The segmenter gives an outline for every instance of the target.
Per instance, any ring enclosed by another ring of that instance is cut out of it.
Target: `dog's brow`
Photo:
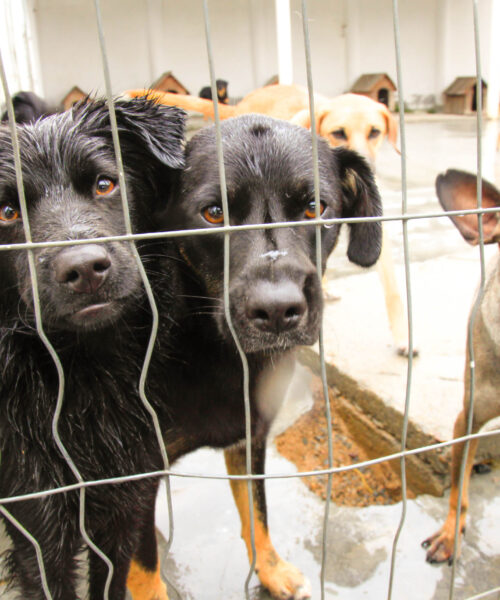
[[[273,250],[260,255],[260,258],[268,258],[273,262],[277,260],[278,258],[283,257],[288,255],[288,251],[284,250],[285,251]]]

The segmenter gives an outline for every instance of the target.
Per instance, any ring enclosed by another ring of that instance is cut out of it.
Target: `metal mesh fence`
[[[216,230],[190,230],[136,234],[132,233],[119,137],[114,110],[111,81],[99,0],[94,1],[104,75],[127,234],[121,236],[40,243],[32,241],[22,178],[20,155],[11,96],[3,61],[0,56],[0,71],[9,116],[21,210],[26,243],[0,246],[0,251],[23,250],[27,253],[31,278],[37,331],[56,365],[59,381],[59,392],[53,420],[53,436],[76,480],[74,484],[15,497],[0,498],[0,511],[35,547],[44,592],[47,599],[52,598],[46,579],[44,561],[39,542],[9,513],[9,505],[23,500],[37,499],[78,490],[80,497],[80,531],[87,545],[107,563],[109,573],[104,598],[109,599],[109,587],[113,574],[113,563],[91,540],[85,529],[86,491],[91,486],[113,485],[150,477],[160,477],[165,479],[170,531],[167,550],[171,545],[175,520],[173,511],[170,484],[170,477],[204,477],[214,479],[241,479],[248,482],[249,505],[252,506],[252,481],[257,479],[326,476],[328,480],[323,523],[321,573],[321,598],[325,598],[325,566],[328,561],[327,538],[333,474],[370,466],[396,459],[400,462],[403,498],[400,523],[394,534],[390,573],[387,583],[387,598],[393,598],[394,576],[398,567],[396,557],[399,539],[407,514],[406,458],[412,455],[434,451],[456,443],[499,434],[499,429],[471,434],[474,398],[475,365],[471,334],[469,336],[471,399],[468,416],[468,434],[462,438],[417,448],[406,448],[410,403],[412,399],[413,333],[412,281],[409,254],[408,222],[417,219],[449,218],[442,212],[410,213],[407,206],[406,139],[404,110],[400,112],[401,166],[402,200],[400,215],[368,218],[363,221],[400,221],[402,226],[408,316],[409,352],[406,381],[406,397],[401,438],[401,451],[392,454],[340,467],[334,467],[330,408],[325,364],[324,335],[321,330],[319,344],[321,375],[328,427],[328,466],[324,469],[290,474],[286,473],[267,475],[251,473],[251,434],[248,362],[231,322],[229,307],[229,282],[230,236],[237,231],[305,226],[315,227],[317,271],[321,274],[321,227],[330,224],[359,222],[361,219],[314,219],[302,222],[239,226],[230,226],[218,105],[214,104],[218,158],[225,224]],[[132,473],[128,476],[89,481],[83,479],[59,436],[59,420],[64,401],[65,375],[61,362],[45,333],[42,320],[33,251],[38,248],[116,241],[132,242],[147,239],[220,234],[224,233],[224,293],[225,315],[241,357],[245,386],[244,401],[246,420],[246,461],[247,475],[201,475],[171,469],[158,419],[146,396],[145,384],[158,328],[158,312],[149,280],[134,245],[134,253],[152,310],[153,324],[139,385],[141,398],[152,418],[164,465],[163,470],[146,473]],[[307,0],[302,0],[302,15],[310,106],[313,159],[315,167],[315,192],[316,214],[319,214],[319,183],[316,127],[314,121],[313,80],[308,25]],[[446,214],[485,214],[496,209],[482,209],[481,183],[482,161],[482,114],[477,110],[477,210],[450,212]],[[393,20],[399,105],[404,106],[404,77],[401,60],[398,0],[393,0]],[[217,69],[213,59],[208,0],[204,0],[203,4],[209,72],[213,98],[217,97],[215,80]],[[484,291],[485,279],[484,242],[481,219],[479,219],[480,242],[478,251],[481,270],[481,283],[470,326],[471,332]],[[480,37],[477,0],[471,1],[476,44],[477,81],[481,81]],[[250,599],[250,578],[254,572],[256,554],[253,510],[250,515],[253,560],[242,593]],[[469,597],[469,599],[492,597],[500,592],[499,587]],[[455,597],[455,565],[454,561],[449,592],[450,600]],[[482,88],[477,85],[478,106],[482,106],[481,98]],[[460,473],[463,480],[465,459]],[[455,545],[459,534],[457,521]]]

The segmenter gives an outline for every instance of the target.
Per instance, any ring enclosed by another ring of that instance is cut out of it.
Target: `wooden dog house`
[[[173,74],[170,70],[162,74],[156,81],[151,84],[150,88],[163,92],[168,92],[181,94],[185,95],[189,95],[189,92],[180,82]]]
[[[85,99],[89,95],[84,92],[76,85],[71,88],[71,89],[64,97],[62,101],[62,105],[65,111],[71,108],[75,104]]]
[[[458,114],[470,114],[476,112],[477,108],[477,77],[457,77],[449,87],[445,89],[443,93],[444,101],[443,113]],[[487,84],[482,80],[482,108],[484,109],[487,91]]]
[[[373,100],[385,104],[391,112],[395,110],[395,96],[396,86],[389,76],[385,73],[374,73],[372,74],[364,74],[359,77],[350,90],[350,92],[367,96]]]

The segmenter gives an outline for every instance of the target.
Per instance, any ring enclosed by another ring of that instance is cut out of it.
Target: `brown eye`
[[[347,135],[344,129],[343,128],[339,128],[339,129],[332,131],[331,134],[335,139],[343,141],[347,141]]]
[[[375,139],[379,137],[381,133],[381,132],[378,128],[374,127],[372,127],[369,134],[369,139]]]
[[[308,205],[305,211],[304,216],[309,219],[313,219],[316,218],[316,208],[315,201],[311,201]],[[326,206],[323,202],[320,202],[319,211],[319,215],[322,215],[324,213]]]
[[[223,223],[224,219],[224,215],[222,207],[215,205],[211,205],[203,210],[203,215],[204,219],[210,223],[215,224],[219,224]]]
[[[19,211],[10,204],[4,204],[0,206],[0,221],[7,222],[13,222],[19,219],[20,215]]]
[[[95,188],[95,191],[98,196],[103,196],[108,195],[116,188],[114,181],[109,178],[104,176],[100,176],[97,180]]]

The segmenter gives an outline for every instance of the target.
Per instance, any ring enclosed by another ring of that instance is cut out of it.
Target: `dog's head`
[[[361,154],[373,164],[380,146],[385,136],[396,149],[397,133],[397,123],[386,106],[363,95],[349,93],[330,99],[321,100],[315,110],[317,133],[326,139],[332,147],[344,146]],[[309,129],[310,125],[310,117],[309,110],[307,109],[296,114],[291,121]]]
[[[250,352],[271,349],[285,349],[298,344],[313,344],[318,336],[322,309],[321,276],[316,269],[316,227],[306,226],[234,232],[230,237],[230,311],[237,334],[245,351]],[[224,121],[221,126],[230,220],[231,226],[305,221],[315,218],[314,181],[310,132],[286,122],[263,116],[247,115]],[[168,226],[174,229],[219,228],[224,224],[214,126],[195,134],[187,147],[186,166],[181,179],[181,190],[168,209]],[[320,211],[322,218],[375,216],[381,214],[381,203],[370,169],[360,155],[345,149],[333,149],[319,139]],[[201,284],[205,295],[221,300],[223,296],[223,238],[220,234],[178,238],[180,252]],[[350,225],[349,258],[358,264],[369,266],[378,259],[381,241],[381,227],[378,221]],[[336,243],[340,226],[322,227],[322,269]],[[215,314],[219,331],[229,337],[223,313]]]
[[[104,101],[95,101],[18,129],[23,179],[31,235],[34,242],[78,240],[125,234],[126,230],[108,108]],[[85,331],[98,329],[114,322],[132,306],[142,292],[139,270],[129,242],[94,243],[89,244],[38,248],[33,250],[44,325],[52,328]],[[157,105],[146,98],[124,102],[116,102],[115,107],[133,232],[147,232],[153,229],[156,214],[163,209],[176,172],[183,167],[183,114],[181,110]],[[3,127],[0,131],[0,244],[25,242],[9,128]],[[0,252],[0,260],[4,291],[1,300],[3,314],[14,313],[32,319],[33,303],[31,282],[26,250]]]
[[[436,179],[436,192],[439,200],[445,211],[473,210],[477,208],[477,175],[454,169],[450,169],[445,173],[439,175]],[[453,215],[449,217],[467,242],[473,245],[479,244],[479,232],[478,217],[475,213],[465,215]],[[500,212],[482,214],[484,244],[500,243]],[[500,208],[500,191],[492,184],[482,179],[482,208]]]

